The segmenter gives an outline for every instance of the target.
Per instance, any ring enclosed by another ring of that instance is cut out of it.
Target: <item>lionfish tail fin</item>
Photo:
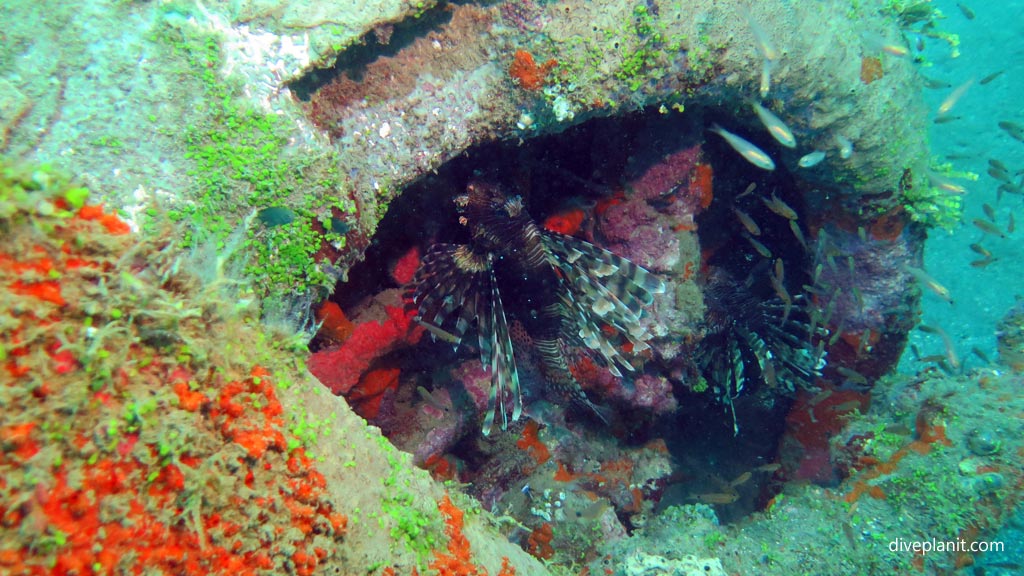
[[[610,369],[619,376],[616,364],[632,372],[633,368],[604,333],[602,327],[607,325],[632,344],[635,351],[647,349],[646,342],[651,336],[640,322],[645,307],[652,303],[654,294],[663,293],[666,288],[664,282],[643,268],[626,259],[579,239],[552,232],[544,232],[542,241],[547,251],[550,264],[560,271],[565,279],[566,289],[563,299],[578,332],[577,336],[588,347],[598,352]]]

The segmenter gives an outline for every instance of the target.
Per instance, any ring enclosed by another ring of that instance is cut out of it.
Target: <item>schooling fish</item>
[[[815,151],[802,156],[798,161],[798,166],[802,168],[809,168],[815,166],[825,159],[826,153],[822,151]]]
[[[717,124],[713,124],[710,130],[723,137],[733,149],[740,153],[746,160],[755,166],[769,171],[775,169],[775,163],[765,152],[752,143],[741,137],[726,130]]]
[[[1024,142],[1024,127],[1016,123],[1008,121],[1001,121],[997,123],[999,127],[1016,140]]]
[[[737,208],[733,208],[733,211],[737,219],[750,234],[754,236],[758,236],[761,234],[761,230],[758,224],[745,212]]]
[[[940,105],[937,112],[939,116],[941,116],[949,113],[971,86],[974,82],[974,78],[971,78],[953,90],[943,101]]]
[[[617,376],[621,376],[618,366],[630,371],[634,369],[601,328],[608,327],[636,351],[645,350],[650,335],[640,322],[645,307],[653,302],[653,294],[665,292],[665,283],[630,261],[578,239],[542,229],[528,214],[519,196],[508,196],[496,185],[483,182],[469,183],[466,193],[454,198],[461,222],[468,227],[472,237],[469,244],[435,244],[427,253],[411,287],[411,303],[417,307],[417,320],[437,332],[453,335],[455,349],[475,322],[480,360],[493,379],[482,433],[488,435],[498,418],[504,431],[508,427],[510,407],[512,421],[518,420],[523,410],[520,387],[505,308],[523,325],[540,355],[540,370],[548,387],[572,402],[589,408],[604,420],[596,405],[592,404],[570,371],[566,347],[582,343],[599,353],[595,356]]]
[[[999,237],[1004,239],[1008,236],[994,224],[978,218],[972,220],[972,224],[984,233]]]
[[[986,85],[994,80],[1003,74],[1005,70],[1000,70],[986,76],[979,81],[979,85]]]
[[[841,134],[836,133],[834,137],[836,143],[839,150],[839,155],[841,159],[849,159],[853,153],[853,142],[848,138]]]
[[[878,33],[867,31],[861,34],[861,38],[869,49],[885,52],[893,56],[904,57],[909,54],[908,48],[901,42],[890,40]]]
[[[740,8],[746,19],[751,32],[755,40],[755,47],[763,58],[770,62],[774,62],[778,60],[780,56],[779,50],[775,48],[767,32],[746,8]]]
[[[798,213],[790,206],[781,199],[773,192],[770,200],[762,196],[761,199],[765,206],[774,213],[789,220],[798,220]]]
[[[919,283],[950,304],[954,304],[954,301],[949,290],[930,275],[922,269],[906,265],[902,267],[906,272],[915,278]]]
[[[752,107],[762,123],[773,137],[781,144],[789,148],[794,148],[796,145],[796,139],[791,129],[775,114],[757,102],[751,102]]]

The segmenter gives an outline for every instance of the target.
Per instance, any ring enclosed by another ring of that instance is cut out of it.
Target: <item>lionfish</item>
[[[734,431],[738,432],[733,402],[746,387],[764,384],[784,392],[794,392],[796,388],[810,389],[826,364],[824,347],[815,348],[812,339],[821,339],[828,335],[826,330],[807,321],[807,314],[802,306],[793,308],[777,298],[760,299],[746,286],[721,269],[715,267],[708,276],[703,292],[706,306],[705,325],[707,332],[695,351],[695,363],[704,377],[714,386],[719,397],[733,413]]]
[[[499,415],[503,431],[509,424],[508,405],[511,401],[511,421],[519,420],[523,409],[520,385],[505,309],[507,303],[532,339],[539,356],[540,372],[548,387],[570,401],[589,408],[604,420],[598,408],[592,404],[571,372],[566,354],[570,346],[581,344],[597,352],[597,359],[619,378],[622,374],[615,366],[634,369],[615,346],[612,334],[632,344],[634,353],[646,349],[650,335],[640,322],[644,307],[653,303],[653,294],[665,292],[665,284],[648,271],[619,256],[581,240],[540,228],[527,212],[520,196],[507,196],[497,185],[472,181],[465,192],[454,199],[461,224],[468,227],[472,240],[467,244],[434,244],[426,253],[412,285],[411,301],[418,313],[416,319],[432,333],[452,343],[456,351],[471,325],[475,323],[480,362],[492,375],[483,433],[488,436]]]

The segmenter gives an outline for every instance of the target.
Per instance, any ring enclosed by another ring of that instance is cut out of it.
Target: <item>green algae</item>
[[[182,63],[181,74],[198,81],[201,97],[193,123],[180,127],[180,137],[185,146],[184,158],[192,163],[187,195],[193,202],[170,212],[171,220],[188,223],[182,245],[187,248],[211,241],[221,249],[247,213],[275,206],[289,210],[294,219],[281,225],[267,225],[249,230],[245,244],[249,262],[246,269],[260,294],[327,293],[336,281],[318,254],[326,243],[343,250],[347,242],[345,234],[336,232],[341,227],[328,225],[337,214],[353,216],[356,205],[345,196],[334,152],[322,152],[307,158],[287,149],[292,130],[279,116],[244,104],[240,96],[242,88],[237,82],[222,78],[219,71],[223,65],[221,38],[212,33],[204,33],[165,25],[158,37]]]

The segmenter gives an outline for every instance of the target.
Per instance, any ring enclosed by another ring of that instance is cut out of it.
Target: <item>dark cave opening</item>
[[[465,243],[468,239],[452,201],[475,178],[500,183],[509,193],[521,195],[527,210],[538,223],[581,208],[587,215],[575,234],[600,245],[589,220],[594,206],[622,191],[625,184],[673,153],[697,145],[713,170],[714,201],[698,216],[696,233],[701,252],[698,285],[714,269],[722,270],[758,302],[779,298],[769,276],[784,268],[783,287],[794,296],[810,281],[809,231],[794,176],[781,168],[769,173],[747,163],[721,139],[705,131],[713,122],[730,122],[725,111],[688,109],[685,114],[664,114],[653,108],[632,114],[590,120],[556,134],[533,137],[523,141],[495,141],[476,146],[407,187],[390,205],[362,260],[349,270],[348,278],[330,298],[348,313],[382,290],[401,288],[391,274],[396,263],[414,247],[422,253],[435,242]],[[707,470],[717,478],[736,477],[753,468],[776,461],[791,399],[775,390],[759,390],[752,383],[734,403],[740,434],[734,435],[733,415],[714,394],[692,392],[696,382],[669,377],[681,407],[672,414],[610,431],[622,441],[638,446],[656,437],[664,438],[679,470]],[[422,402],[441,378],[434,377],[439,365],[453,365],[459,358],[474,357],[474,352],[425,339],[412,351],[399,351],[385,358],[385,363],[400,363],[414,384],[397,393],[406,403]],[[724,522],[740,519],[761,506],[779,489],[779,483],[768,480],[742,489],[742,499],[715,505]],[[450,452],[470,471],[486,467],[493,452],[477,432],[450,446]],[[691,503],[694,493],[715,491],[706,478],[683,475],[677,487],[667,486],[664,503]],[[766,134],[756,135],[743,134],[765,149],[778,149]],[[769,204],[779,201],[797,213],[794,221]],[[693,342],[679,342],[692,355]],[[452,402],[466,404],[472,399],[452,397]],[[329,343],[318,338],[312,349]]]

